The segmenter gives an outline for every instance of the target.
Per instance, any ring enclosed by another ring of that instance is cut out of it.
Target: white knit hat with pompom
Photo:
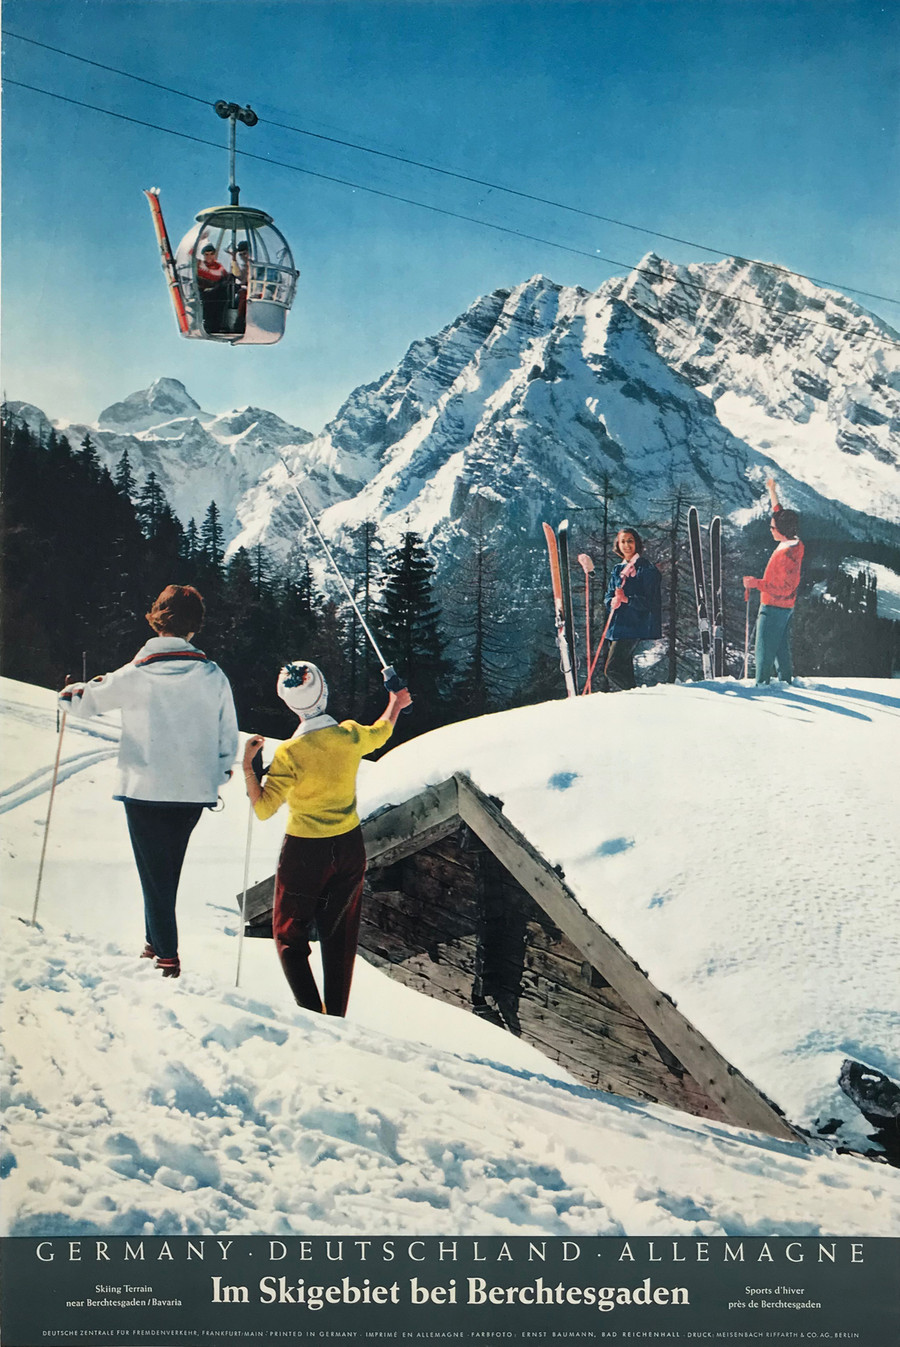
[[[309,662],[297,660],[286,664],[279,673],[277,684],[278,695],[293,712],[305,720],[323,712],[327,703],[328,687],[323,675],[317,666]]]

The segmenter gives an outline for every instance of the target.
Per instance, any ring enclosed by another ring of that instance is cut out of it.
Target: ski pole
[[[744,592],[745,602],[745,639],[744,662],[743,676],[745,680],[748,678],[749,656],[749,619],[750,597],[750,590],[745,588]]]
[[[593,660],[590,665],[588,675],[588,681],[592,676],[607,636],[608,631],[611,624],[615,609],[612,609],[608,618],[605,626]]]
[[[36,921],[49,833],[51,816],[57,783],[60,762],[62,742],[67,718],[67,710],[63,710],[59,723],[57,746],[52,776],[51,785],[39,864],[32,915],[30,925],[36,925]],[[66,686],[73,680],[67,675],[65,682]]]
[[[591,574],[594,570],[594,564],[591,558],[586,554],[578,554],[578,561],[584,571],[585,579],[585,590],[586,652],[589,657],[591,648],[590,627],[590,580]],[[585,687],[583,692],[591,693],[591,670],[589,669]]]
[[[389,691],[397,691],[406,686],[393,667],[388,665],[343,576],[326,541],[323,536],[307,503],[295,481],[291,470],[283,456],[278,455],[286,470],[289,483],[300,502],[319,543],[338,579],[380,664],[385,688]]]
[[[246,922],[246,911],[251,851],[252,829],[254,814],[254,808],[251,800],[249,806],[245,850],[245,854],[241,911],[241,922],[239,934],[238,952],[235,983],[235,987],[239,988],[244,937]]]

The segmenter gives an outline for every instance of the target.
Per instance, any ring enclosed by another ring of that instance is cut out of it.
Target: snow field
[[[802,1127],[841,1118],[863,1145],[868,1127],[836,1086],[842,1060],[852,1055],[900,1080],[900,1010],[897,993],[900,937],[894,885],[900,866],[894,782],[900,754],[900,696],[891,682],[830,680],[759,690],[730,679],[713,684],[659,685],[624,695],[555,702],[445,728],[388,754],[362,785],[366,809],[403,799],[425,785],[464,770],[484,792],[502,800],[506,815],[549,862],[560,867],[577,899],[721,1053]]]
[[[204,817],[190,846],[178,905],[184,975],[169,982],[138,957],[143,938],[139,892],[120,806],[111,801],[113,762],[93,755],[116,734],[110,721],[68,724],[62,754],[83,765],[59,785],[54,805],[37,928],[29,925],[46,803],[20,785],[52,763],[56,742],[53,693],[6,683],[3,726],[8,748],[0,801],[20,800],[2,819],[5,1132],[0,1167],[3,1231],[11,1235],[170,1234],[611,1234],[688,1236],[900,1233],[900,1175],[882,1164],[795,1145],[593,1092],[573,1083],[528,1046],[477,1019],[410,992],[359,960],[347,1021],[311,1015],[293,1006],[269,941],[245,941],[240,989],[234,986],[246,809],[236,784],[225,789],[225,812]],[[625,868],[642,834],[600,814],[579,836],[579,852]],[[571,796],[581,780],[568,761],[564,737],[551,733],[555,785],[526,789],[517,817]],[[282,836],[278,820],[254,828],[250,882],[271,873]],[[416,741],[429,774],[439,780],[444,741],[471,733],[459,726]],[[398,778],[389,756],[363,774],[366,795],[396,795]],[[585,699],[580,710],[607,703],[627,719],[650,698],[644,692],[632,698]],[[545,709],[552,733],[573,712],[552,704]],[[479,739],[487,745],[506,716],[482,721]],[[702,689],[677,689],[688,698],[707,696]]]
[[[798,1235],[829,1232],[877,1234],[900,1229],[900,1182],[887,1167],[786,1145],[546,1079],[539,1075],[387,1038],[350,1022],[332,1022],[300,1012],[277,1013],[271,1005],[196,978],[168,987],[151,968],[108,946],[92,957],[89,941],[26,929],[4,1016],[15,1044],[8,1059],[7,1134],[3,1155],[5,1231],[15,1235],[262,1233],[274,1235],[355,1232],[453,1234],[632,1234],[700,1237],[728,1233]]]

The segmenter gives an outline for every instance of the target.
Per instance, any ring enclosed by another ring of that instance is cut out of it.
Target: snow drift
[[[820,1145],[808,1148],[586,1090],[510,1035],[397,986],[359,961],[347,1022],[316,1017],[292,1006],[269,941],[246,942],[240,988],[234,986],[246,810],[237,785],[225,789],[225,811],[204,818],[188,854],[179,907],[184,975],[172,985],[137,957],[143,940],[139,893],[120,807],[110,799],[117,728],[112,717],[66,727],[38,925],[29,926],[56,737],[53,693],[4,683],[3,868],[5,1137],[1,1163],[4,1230],[12,1235],[382,1232],[484,1234],[900,1234],[900,1173]],[[592,901],[597,918],[652,966],[655,976],[786,1106],[811,1118],[840,1110],[833,1065],[848,1050],[895,1070],[896,1023],[879,988],[880,969],[896,967],[897,921],[885,896],[893,843],[882,770],[896,746],[899,703],[887,684],[836,684],[759,694],[737,685],[666,688],[529,709],[438,731],[390,754],[364,775],[369,808],[459,766],[505,798],[505,808]],[[251,881],[271,872],[282,836],[278,819],[253,830]],[[841,1123],[848,1136],[865,1130],[858,1115]],[[687,761],[698,765],[697,787],[687,785]],[[769,867],[786,863],[775,891]]]

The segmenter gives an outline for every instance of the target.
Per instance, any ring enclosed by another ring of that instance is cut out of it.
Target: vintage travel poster
[[[3,375],[0,864],[2,947],[1,1339],[6,1347],[184,1347],[265,1342],[731,1343],[790,1340],[886,1347],[900,1337],[900,1053],[897,784],[900,743],[900,248],[898,9],[869,0],[7,0],[3,9]]]

